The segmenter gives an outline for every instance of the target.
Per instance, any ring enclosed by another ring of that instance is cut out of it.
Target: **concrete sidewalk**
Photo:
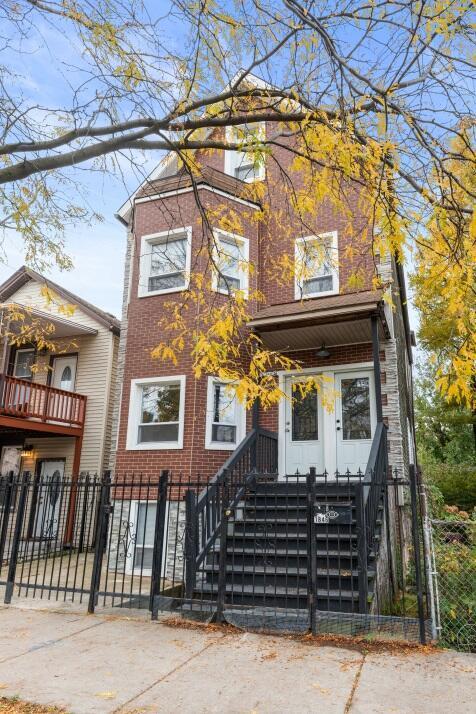
[[[13,696],[43,704],[56,704],[75,714],[108,713],[210,713],[248,714],[324,712],[355,713],[467,713],[473,709],[476,678],[476,656],[447,651],[394,653],[381,651],[367,654],[339,647],[322,646],[288,638],[242,633],[175,628],[146,621],[60,612],[12,606],[0,609],[0,696]]]

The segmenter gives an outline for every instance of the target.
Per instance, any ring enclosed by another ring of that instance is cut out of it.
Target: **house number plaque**
[[[314,516],[314,524],[352,524],[352,510],[350,505],[344,504],[339,504],[317,503],[315,507]]]

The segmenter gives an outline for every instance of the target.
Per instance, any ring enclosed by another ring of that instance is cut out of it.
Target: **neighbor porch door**
[[[58,534],[60,509],[61,505],[61,495],[62,491],[61,486],[64,474],[65,464],[64,460],[42,460],[40,466],[38,484],[36,514],[33,535],[36,538],[47,539],[56,539]]]

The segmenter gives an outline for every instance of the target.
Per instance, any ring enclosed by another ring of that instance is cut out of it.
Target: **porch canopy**
[[[51,340],[63,338],[76,337],[83,335],[96,335],[99,330],[79,323],[75,321],[60,315],[39,310],[28,306],[14,303],[20,310],[24,309],[24,319],[17,322],[11,322],[9,329],[13,332],[19,332],[30,323],[34,321],[41,327],[47,331],[51,324],[54,328],[54,333],[45,332]]]
[[[317,349],[324,343],[326,347],[331,346],[371,343],[375,337],[372,331],[372,322],[377,323],[379,337],[384,338],[391,337],[384,310],[383,290],[379,289],[346,294],[333,295],[273,305],[260,310],[247,325],[258,334],[268,348],[280,351],[290,351],[306,349]]]

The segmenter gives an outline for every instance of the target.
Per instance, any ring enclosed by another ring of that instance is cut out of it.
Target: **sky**
[[[53,267],[46,276],[101,308],[119,316],[121,312],[124,262],[126,242],[126,228],[114,217],[117,210],[140,183],[141,177],[145,177],[160,160],[162,154],[158,152],[143,159],[139,172],[125,160],[120,160],[122,176],[117,178],[96,172],[85,172],[77,174],[87,189],[87,201],[91,209],[100,214],[103,220],[92,225],[78,225],[67,231],[65,238],[65,251],[72,259],[74,268],[66,273]],[[59,106],[68,104],[68,77],[80,61],[79,54],[71,38],[53,33],[48,26],[44,25],[34,41],[26,39],[22,46],[22,51],[12,57],[12,63],[17,74],[15,80],[29,100],[42,106]],[[3,262],[0,258],[0,283],[6,279],[25,262],[21,237],[9,232],[4,241]],[[417,314],[411,306],[410,316],[413,329],[417,324]],[[76,86],[73,80],[69,86]]]

